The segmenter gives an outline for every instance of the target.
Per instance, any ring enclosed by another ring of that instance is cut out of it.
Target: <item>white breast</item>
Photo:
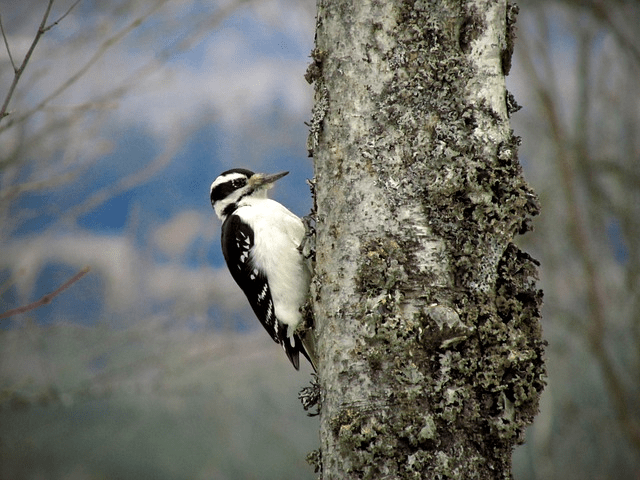
[[[277,318],[283,323],[289,326],[288,337],[291,335],[301,320],[299,309],[304,302],[309,288],[310,276],[301,254],[298,250],[305,233],[304,225],[300,219],[278,202],[264,198],[247,198],[234,213],[250,225],[254,232],[254,246],[251,253],[251,260],[256,267],[266,273]]]

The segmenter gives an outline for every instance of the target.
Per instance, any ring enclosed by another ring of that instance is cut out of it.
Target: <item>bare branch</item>
[[[26,54],[20,67],[15,71],[14,78],[0,110],[0,121],[6,116],[8,115],[7,110],[10,101],[18,82],[28,63],[38,42],[43,34],[45,33],[45,28],[54,0],[49,0],[47,7],[42,20],[35,37],[29,49]]]
[[[90,267],[86,266],[54,291],[47,294],[38,300],[30,304],[6,311],[0,315],[0,319],[8,318],[12,316],[30,311],[44,305],[51,303],[54,298],[83,277],[90,271]]]
[[[2,22],[2,19],[0,14],[0,29],[6,48],[9,58],[13,68],[14,72],[17,70],[8,42],[4,29]]]
[[[41,101],[34,107],[8,122],[0,128],[1,133],[17,123],[23,122],[37,112],[44,108],[46,105],[65,91],[87,73],[90,69],[109,49],[120,41],[136,28],[140,26],[144,20],[166,3],[166,0],[162,0],[147,12],[134,20],[128,25],[121,30],[105,40],[91,58],[78,70],[54,91]]]
[[[76,0],[69,8],[64,14],[51,24],[44,28],[44,32],[48,31],[55,26],[59,24],[59,22],[63,20],[82,0]]]
[[[77,176],[75,171],[50,178],[44,180],[28,182],[23,183],[12,186],[0,191],[0,201],[6,201],[16,197],[24,192],[54,188],[69,182]]]

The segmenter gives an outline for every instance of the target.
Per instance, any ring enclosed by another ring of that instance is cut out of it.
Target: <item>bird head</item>
[[[241,200],[247,197],[260,198],[266,198],[267,192],[273,185],[274,182],[288,174],[289,172],[282,172],[274,174],[255,173],[249,170],[240,168],[236,168],[224,172],[217,177],[211,185],[210,194],[211,204],[217,215],[222,221],[237,208]]]

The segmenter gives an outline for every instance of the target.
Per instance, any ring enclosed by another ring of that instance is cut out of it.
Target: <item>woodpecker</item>
[[[304,303],[309,292],[310,274],[300,251],[300,245],[305,234],[305,228],[302,220],[278,202],[267,198],[267,193],[275,181],[290,173],[264,174],[241,168],[235,168],[222,173],[213,181],[210,191],[211,205],[222,222],[221,237],[222,251],[230,273],[246,296],[257,318],[275,342],[281,345],[295,369],[299,370],[299,353],[303,353],[316,371],[315,350],[312,331],[308,330],[302,333],[296,330],[303,320],[300,308]]]

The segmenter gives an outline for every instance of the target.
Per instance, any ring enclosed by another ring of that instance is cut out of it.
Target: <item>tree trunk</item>
[[[514,103],[505,90],[504,76],[510,67],[515,9],[502,1],[319,0],[314,58],[306,77],[315,83],[316,98],[308,145],[315,162],[317,215],[316,236],[316,270],[312,288],[319,352],[319,372],[322,394],[320,463],[323,479],[511,478],[511,451],[535,416],[544,381],[543,343],[539,324],[541,293],[535,286],[536,262],[512,243],[513,237],[528,230],[530,216],[537,214],[537,200],[523,179],[517,157],[518,140],[508,126]]]

